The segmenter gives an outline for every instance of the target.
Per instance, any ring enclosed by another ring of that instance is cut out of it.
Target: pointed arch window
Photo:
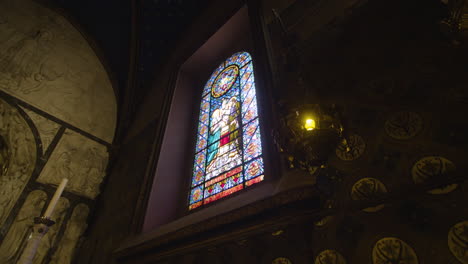
[[[212,74],[204,88],[201,102],[191,188],[189,196],[189,209],[191,210],[225,197],[261,181],[264,179],[264,171],[255,83],[252,58],[248,52],[238,52],[223,62]]]

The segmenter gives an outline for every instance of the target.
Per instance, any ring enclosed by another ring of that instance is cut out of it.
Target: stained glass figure
[[[248,52],[238,52],[222,63],[213,73],[203,89],[202,100],[200,108],[198,131],[195,151],[193,171],[189,201],[189,209],[191,210],[219,199],[262,181],[264,177],[264,167],[263,163],[254,74],[252,58]]]

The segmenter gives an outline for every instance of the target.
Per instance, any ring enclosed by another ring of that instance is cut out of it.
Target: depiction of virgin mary
[[[207,177],[215,176],[219,173],[229,169],[241,163],[241,158],[239,148],[240,140],[238,136],[240,120],[239,122],[240,114],[239,103],[235,97],[222,99],[221,107],[213,111],[209,137],[208,140],[207,171]]]

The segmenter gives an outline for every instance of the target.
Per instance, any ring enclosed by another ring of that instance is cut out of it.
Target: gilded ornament
[[[419,160],[414,164],[412,168],[411,173],[413,180],[416,184],[423,184],[428,182],[435,181],[445,178],[448,173],[454,172],[456,168],[453,162],[443,157],[439,156],[428,156]],[[445,194],[450,192],[456,189],[458,185],[456,184],[449,184],[449,185],[428,191],[429,193],[434,194]]]
[[[458,223],[451,228],[448,234],[448,246],[452,254],[463,264],[468,264],[468,221],[464,221],[459,223]]]
[[[350,161],[355,160],[360,157],[363,153],[366,147],[366,143],[362,137],[356,134],[351,134],[348,139],[341,142],[336,149],[336,156],[340,159],[346,161]]]
[[[334,250],[324,250],[317,256],[315,260],[315,264],[346,264],[346,260],[345,259],[338,251]]]
[[[379,240],[374,246],[372,253],[372,258],[373,264],[419,264],[418,259],[414,250],[405,242],[398,238],[392,237],[386,237]]]
[[[332,221],[334,217],[332,216],[326,216],[324,217],[319,220],[313,223],[317,227],[322,227],[326,225],[331,221]]]
[[[417,113],[408,111],[402,111],[392,114],[386,122],[384,126],[386,134],[392,138],[399,140],[405,140],[410,139],[414,137],[422,130],[423,126],[423,120],[421,116]]]
[[[379,180],[374,178],[363,178],[354,184],[351,191],[351,198],[356,201],[369,201],[381,199],[387,192],[385,185]],[[383,203],[373,207],[364,208],[363,211],[368,212],[376,212],[382,209],[384,207]]]

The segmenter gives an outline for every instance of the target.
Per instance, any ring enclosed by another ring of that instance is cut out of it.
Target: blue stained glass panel
[[[263,166],[261,142],[252,58],[247,52],[240,52],[231,56],[214,71],[203,89],[203,97],[201,102],[196,147],[195,151],[189,209],[194,209],[222,198],[263,180]]]
[[[206,84],[204,88],[203,95],[204,96],[209,93],[210,93],[212,84],[214,81],[216,77],[214,74],[208,81]]]
[[[233,55],[226,61],[226,65],[229,65],[236,64],[236,63],[238,60],[240,55],[242,54],[239,53],[237,53]]]
[[[207,142],[206,138],[208,133],[208,127],[207,122],[199,122],[198,133],[196,149],[196,153],[197,152],[206,147]]]
[[[247,123],[252,120],[258,116],[257,104],[256,102],[255,89],[250,89],[244,100],[244,102],[242,106],[242,117],[243,123]]]
[[[202,151],[195,155],[195,166],[200,167],[200,168],[204,167],[206,158],[206,156],[204,152],[205,151]]]
[[[240,54],[237,59],[236,64],[240,67],[244,66],[247,62],[251,61],[251,58],[249,54],[245,52],[244,52]]]
[[[241,77],[241,81],[240,85],[243,87],[246,83],[253,75],[251,72],[247,72]]]
[[[250,162],[246,164],[245,171],[245,180],[248,180],[260,175],[264,173],[264,167],[263,160],[260,156],[260,158],[255,159]]]
[[[197,165],[194,170],[192,180],[192,187],[195,186],[199,185],[204,182],[205,178],[204,175],[205,175],[203,167],[198,167]]]
[[[249,160],[258,156],[262,153],[259,124],[258,123],[258,119],[255,119],[255,120],[249,123],[244,130],[243,140],[244,148],[244,158],[243,156],[244,161],[249,161]]]
[[[243,122],[245,123],[249,122],[255,118],[257,117],[258,113],[256,107],[257,107],[256,100],[253,100],[249,106],[251,107],[247,108],[246,107],[246,112],[242,117]]]
[[[206,125],[202,124],[200,127],[199,131],[199,135],[201,136],[205,136],[208,131],[208,127]]]
[[[248,92],[253,89],[254,90],[253,94],[255,95],[255,87],[254,83],[253,78],[249,78],[249,79],[244,85],[242,88],[242,95],[243,101],[247,95]]]
[[[239,173],[229,178],[223,180],[212,185],[206,187],[204,193],[204,198],[214,195],[223,191],[231,188],[237,185],[242,183],[243,181],[242,173]]]
[[[201,107],[200,106],[201,113],[204,113],[209,111],[209,104],[210,106],[209,100],[209,96],[205,96],[202,100]]]
[[[196,152],[198,152],[203,149],[206,148],[207,144],[207,140],[203,137],[200,136],[197,141],[196,150]]]
[[[207,113],[202,113],[202,115],[200,117],[200,122],[205,123],[203,124],[207,124],[209,116],[209,114]]]
[[[249,61],[247,64],[240,66],[240,73],[241,77],[245,75],[248,72],[253,72],[253,66],[252,61]]]
[[[203,198],[203,186],[199,186],[192,189],[190,195],[190,199],[189,204],[192,204],[202,200]]]
[[[204,95],[211,92],[212,86],[213,83],[217,76],[225,67],[225,63],[223,62],[213,73],[212,75],[206,84],[204,89],[203,94]]]
[[[251,61],[248,65],[243,68],[242,67],[240,71],[241,79],[241,86],[243,86],[252,76],[253,78],[253,67]]]
[[[226,61],[226,65],[234,64],[239,66],[240,67],[241,67],[251,60],[251,57],[249,53],[245,52],[238,52],[233,55]]]

